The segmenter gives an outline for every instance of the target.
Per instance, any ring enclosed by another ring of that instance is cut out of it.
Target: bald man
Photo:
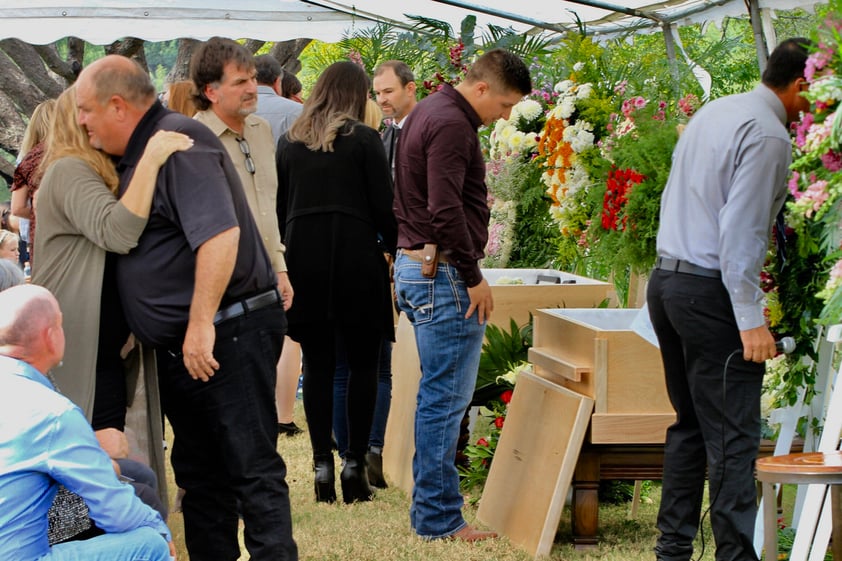
[[[56,390],[49,378],[49,371],[61,361],[65,346],[62,317],[57,301],[47,289],[33,285],[22,285],[0,292],[0,402],[0,558],[9,561],[84,559],[88,561],[169,561],[175,554],[169,530],[159,514],[137,498],[132,487],[118,481],[110,459],[101,448],[82,411]],[[48,522],[47,514],[60,485],[83,498],[88,507],[90,518],[106,533],[88,540],[62,543],[49,547],[47,534]]]
[[[159,130],[176,130],[194,138],[193,149],[173,155],[160,169],[148,223],[135,249],[116,260],[118,288],[129,326],[141,342],[157,350],[162,406],[175,434],[172,459],[177,485],[186,491],[182,503],[187,548],[192,561],[234,561],[240,558],[238,531],[240,513],[244,523],[245,544],[253,561],[294,561],[299,557],[293,537],[286,467],[276,448],[278,431],[274,397],[276,380],[275,371],[286,330],[286,318],[275,272],[251,212],[237,169],[219,138],[204,124],[162,107],[147,73],[130,59],[115,55],[102,58],[83,69],[76,83],[79,123],[85,127],[92,145],[117,158],[121,195],[130,181],[147,140]]]

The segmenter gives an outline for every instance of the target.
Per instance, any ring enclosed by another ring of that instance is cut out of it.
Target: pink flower
[[[628,85],[628,81],[626,80],[622,80],[622,81],[616,84],[614,88],[614,92],[619,95],[624,95],[626,91]]]
[[[839,171],[842,167],[842,154],[839,152],[830,149],[827,153],[823,154],[820,158],[824,166],[828,171],[833,172]]]
[[[806,218],[810,218],[814,212],[819,210],[824,202],[828,199],[829,195],[827,191],[827,181],[823,180],[819,180],[811,184],[803,194],[802,197],[807,200],[813,202],[812,206],[805,213]]]
[[[801,197],[801,193],[799,189],[799,183],[800,175],[798,171],[794,171],[788,183],[788,188],[793,197],[797,200]]]
[[[806,113],[801,121],[796,125],[796,144],[799,149],[803,148],[806,142],[806,135],[810,128],[814,122],[814,115],[811,113]]]

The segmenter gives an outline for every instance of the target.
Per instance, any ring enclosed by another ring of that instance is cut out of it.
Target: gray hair
[[[0,291],[3,291],[14,286],[20,285],[24,283],[25,279],[23,271],[14,263],[5,259],[0,259]]]

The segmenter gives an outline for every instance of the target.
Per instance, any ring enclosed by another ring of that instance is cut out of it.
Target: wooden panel
[[[404,314],[400,314],[396,335],[396,342],[393,348],[392,365],[393,378],[392,403],[388,420],[383,453],[384,469],[389,482],[410,494],[412,490],[411,460],[414,454],[414,421],[418,388],[421,375],[420,362],[414,337],[414,329]],[[508,331],[511,317],[520,325],[527,323],[531,311],[535,315],[538,309],[550,306],[565,305],[587,307],[595,307],[607,296],[613,285],[592,281],[591,285],[583,280],[575,284],[539,285],[491,285],[495,308],[489,323]],[[510,274],[516,277],[518,269],[512,269]],[[593,357],[589,355],[585,364],[589,364]],[[582,278],[571,275],[562,273],[567,277]]]
[[[529,320],[529,313],[535,314],[538,308],[594,307],[607,297],[611,284],[569,284],[547,285],[492,285],[491,288],[495,306],[490,322],[508,330],[509,326],[509,318],[514,318],[518,325],[525,325]]]
[[[571,381],[580,382],[583,374],[589,372],[590,368],[580,366],[562,359],[549,350],[538,347],[531,347],[528,351],[528,358],[529,362]]]
[[[411,494],[413,483],[411,462],[415,451],[414,442],[414,422],[417,396],[420,379],[420,363],[414,336],[414,329],[405,314],[401,313],[396,332],[396,343],[393,349],[392,360],[392,398],[385,436],[385,445],[383,449],[383,467],[389,483],[402,489]]]
[[[534,556],[547,555],[551,549],[593,406],[593,400],[525,371],[519,376],[477,514],[479,520],[504,535]]]
[[[593,413],[592,420],[590,442],[596,444],[649,444],[664,443],[666,430],[675,420],[675,413],[658,414],[654,413],[644,414],[603,414]]]

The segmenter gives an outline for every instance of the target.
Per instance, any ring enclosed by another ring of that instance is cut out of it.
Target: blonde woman
[[[34,243],[35,227],[35,217],[32,207],[33,198],[41,179],[41,173],[40,164],[43,156],[47,134],[53,117],[55,100],[50,99],[43,102],[36,107],[26,128],[18,156],[18,164],[15,170],[11,187],[11,213],[20,218],[21,235],[30,245]]]
[[[115,196],[118,185],[118,176],[110,158],[90,146],[85,130],[76,123],[75,89],[71,88],[59,96],[42,166],[45,171],[34,203],[42,224],[36,242],[37,259],[32,270],[32,282],[48,288],[58,299],[63,313],[66,337],[66,351],[62,365],[53,370],[59,391],[80,406],[95,430],[106,428],[125,429],[127,382],[120,352],[129,335],[113,273],[113,253],[126,254],[136,245],[148,219],[157,174],[161,166],[174,151],[187,150],[193,141],[180,133],[162,132],[152,138],[138,164],[137,172],[120,201]],[[160,444],[161,418],[157,409],[150,414],[148,430],[158,435],[150,440],[150,453],[158,456],[156,441]],[[154,360],[149,363],[144,360],[144,373],[155,373]],[[157,392],[147,378],[147,392]],[[151,406],[158,408],[157,399],[149,399]]]

